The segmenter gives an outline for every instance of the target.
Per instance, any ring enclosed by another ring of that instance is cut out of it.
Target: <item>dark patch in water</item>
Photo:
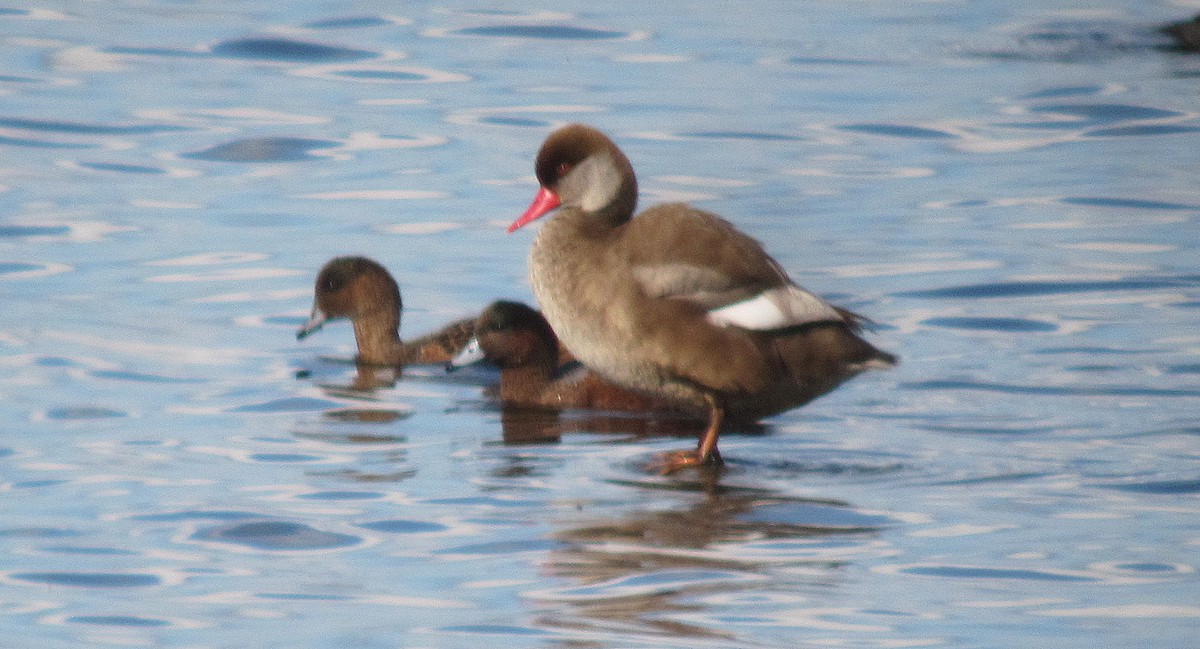
[[[917,382],[901,383],[900,388],[916,390],[971,390],[1012,394],[1021,394],[1045,396],[1106,396],[1129,397],[1191,397],[1200,396],[1200,390],[1175,389],[1171,388],[1151,388],[1132,386],[1110,386],[1106,387],[1084,386],[1048,386],[1004,384],[959,380],[930,380]]]
[[[1034,354],[1046,354],[1050,355],[1061,354],[1104,355],[1133,355],[1147,353],[1146,351],[1140,350],[1131,350],[1111,348],[1095,346],[1074,346],[1072,347],[1053,347],[1036,350]]]
[[[1175,375],[1183,375],[1200,374],[1200,363],[1193,363],[1191,364],[1180,364],[1172,365],[1167,368],[1167,373]]]
[[[928,128],[911,126],[887,124],[853,124],[836,127],[842,130],[891,137],[923,139],[945,139],[958,137],[950,133]]]
[[[233,511],[182,511],[165,514],[146,514],[134,516],[132,520],[155,522],[179,522],[195,520],[218,520],[222,521],[241,520],[252,518],[261,518],[261,515],[249,512]]]
[[[1167,495],[1189,494],[1200,493],[1200,479],[1189,480],[1154,481],[1141,483],[1104,484],[1105,487],[1122,491],[1137,493]]]
[[[886,62],[881,61],[854,59],[847,59],[827,57],[790,57],[785,61],[790,64],[801,65],[811,65],[809,64],[824,65],[855,66],[870,66],[887,65]]]
[[[298,498],[313,500],[368,500],[381,498],[383,494],[376,492],[342,491],[321,491],[302,495]]]
[[[145,383],[178,384],[191,384],[204,382],[203,379],[163,376],[120,370],[98,370],[91,372],[92,376],[99,378]]]
[[[265,599],[284,601],[352,601],[353,597],[338,595],[320,594],[298,593],[261,593],[256,596]]]
[[[1191,210],[1200,209],[1200,206],[1178,203],[1141,199],[1137,199],[1102,197],[1066,197],[1059,201],[1065,204],[1104,207],[1138,209],[1169,210]]]
[[[453,32],[460,35],[494,37],[543,39],[562,40],[601,40],[627,37],[626,33],[616,31],[561,25],[494,25],[460,29]]]
[[[1013,579],[1043,581],[1078,582],[1096,582],[1097,578],[1077,575],[1069,575],[1023,569],[1006,569],[975,567],[941,566],[922,566],[902,569],[902,573],[925,576],[960,578],[993,579]]]
[[[30,118],[7,117],[0,119],[0,127],[4,127],[52,133],[57,133],[91,135],[140,135],[166,133],[191,130],[187,127],[174,125],[116,125]]]
[[[699,131],[695,132],[680,133],[680,136],[705,139],[739,140],[768,142],[773,141],[784,141],[789,142],[805,140],[798,136],[784,134],[738,131]]]
[[[308,23],[304,26],[314,29],[331,29],[358,28],[382,26],[390,24],[388,20],[375,16],[350,16],[352,17],[329,18]]]
[[[58,528],[40,527],[21,527],[15,528],[0,529],[0,538],[42,538],[46,539],[67,538],[79,536],[82,534],[74,530],[70,530]]]
[[[67,482],[66,480],[58,479],[43,479],[41,480],[21,481],[12,483],[13,487],[19,489],[38,489],[46,487],[58,486]]]
[[[137,165],[113,163],[80,163],[81,167],[99,171],[106,171],[122,173],[147,174],[160,174],[165,173],[163,169],[155,167]]]
[[[1200,282],[1200,277],[1192,276],[1110,280],[1000,282],[894,293],[899,297],[926,298],[961,298],[965,299],[1043,296],[1074,293],[1113,292],[1135,290],[1157,290],[1167,288],[1194,287]]]
[[[301,463],[312,462],[321,459],[320,456],[305,454],[281,453],[256,453],[249,456],[250,460],[266,463]]]
[[[8,238],[14,238],[14,236],[63,236],[71,233],[71,226],[0,226],[0,236],[8,236]],[[41,268],[41,266],[32,265],[31,268]]]
[[[444,627],[440,630],[447,632],[456,633],[492,635],[548,636],[548,631],[530,627],[523,627],[510,625],[492,624],[477,624],[475,625],[465,625]]]
[[[262,550],[311,550],[347,547],[360,543],[361,537],[321,531],[302,524],[279,521],[259,521],[233,525],[208,528],[195,533],[192,538],[199,540],[238,544]]]
[[[361,524],[360,527],[380,532],[403,534],[443,532],[448,528],[444,525],[425,521],[403,520],[382,520]]]
[[[52,546],[43,548],[44,551],[56,553],[76,555],[113,556],[135,556],[139,553],[130,550],[115,548],[72,546]]]
[[[78,365],[74,360],[60,357],[50,356],[38,358],[35,362],[35,365],[42,367],[74,367]]]
[[[43,268],[40,265],[14,262],[0,262],[0,275],[20,273],[33,271]]]
[[[1093,123],[1105,123],[1129,121],[1159,119],[1182,116],[1184,113],[1151,107],[1121,104],[1061,104],[1055,105],[1034,106],[1028,110],[1032,113],[1066,115],[1080,118]]]
[[[335,76],[352,79],[400,81],[402,82],[411,81],[422,81],[430,78],[428,75],[416,72],[397,70],[379,70],[365,69],[361,70],[347,69],[337,71],[332,75]]]
[[[0,136],[0,145],[5,145],[20,146],[38,148],[65,149],[80,149],[97,148],[97,145],[84,143],[51,142],[47,141],[21,138],[16,138],[5,136]]]
[[[1023,99],[1050,99],[1064,97],[1074,96],[1095,95],[1105,91],[1105,86],[1089,85],[1084,86],[1070,86],[1058,88],[1052,88],[1028,94],[1021,97]]]
[[[318,158],[308,153],[312,150],[330,148],[340,145],[334,141],[303,138],[277,137],[265,137],[240,140],[217,146],[201,151],[181,154],[185,158],[225,162],[291,162],[312,160]]]
[[[73,616],[65,619],[72,623],[92,625],[143,628],[149,628],[170,626],[170,622],[163,620],[130,616]]]
[[[255,60],[272,60],[302,62],[321,62],[358,60],[375,57],[376,53],[370,51],[281,38],[263,37],[252,37],[221,42],[211,49],[214,54],[227,57]]]
[[[206,58],[211,55],[206,52],[169,48],[138,47],[128,46],[113,46],[101,50],[107,53],[120,55],[139,56],[169,57],[178,58]]]
[[[33,573],[17,573],[9,575],[13,579],[46,584],[54,586],[82,587],[95,588],[117,588],[142,587],[158,585],[162,580],[153,574],[127,573],[93,573],[71,572],[35,572]]]
[[[1044,478],[1054,475],[1050,473],[1028,472],[1016,473],[941,481],[930,482],[929,484],[933,486],[971,486],[983,484],[987,484],[1019,482],[1027,480]]]
[[[116,410],[102,407],[80,406],[70,407],[53,409],[46,411],[46,417],[50,419],[61,420],[101,419],[125,417],[126,413]]]
[[[986,331],[997,331],[1014,333],[1031,332],[1052,332],[1058,329],[1055,324],[1020,318],[996,317],[941,317],[924,320],[922,324],[947,328]]]
[[[1151,136],[1184,134],[1200,132],[1200,127],[1168,125],[1135,125],[1133,126],[1116,127],[1089,131],[1083,135],[1094,137]]]
[[[549,126],[548,122],[529,118],[525,118],[498,116],[490,116],[480,119],[481,123],[503,126],[513,126],[520,127],[541,128]]]
[[[1059,430],[1059,427],[1051,426],[1006,427],[1002,426],[970,426],[936,425],[929,424],[920,426],[924,430],[935,432],[954,434],[983,435],[1024,435],[1048,433]]]
[[[250,413],[277,413],[294,412],[317,411],[324,410],[340,405],[335,402],[319,399],[304,397],[293,397],[291,398],[283,398],[263,403],[240,406],[230,410],[231,412]]]
[[[564,544],[553,539],[537,538],[536,539],[488,542],[435,550],[433,554],[444,555],[487,555],[502,554],[506,555],[517,553],[539,551],[550,551],[563,548]]]

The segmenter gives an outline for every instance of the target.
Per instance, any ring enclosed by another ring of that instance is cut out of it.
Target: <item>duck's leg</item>
[[[678,451],[666,453],[655,460],[651,467],[666,475],[687,467],[710,465],[719,465],[723,462],[717,447],[717,443],[725,412],[724,407],[715,396],[705,393],[704,398],[709,408],[709,424],[700,439],[697,449],[693,451]]]

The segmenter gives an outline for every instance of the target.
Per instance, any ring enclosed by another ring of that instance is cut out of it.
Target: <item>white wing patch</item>
[[[843,321],[842,316],[829,304],[817,296],[797,286],[791,284],[767,290],[751,298],[709,311],[708,317],[711,322],[723,326],[734,326],[746,329],[765,331],[824,321]]]

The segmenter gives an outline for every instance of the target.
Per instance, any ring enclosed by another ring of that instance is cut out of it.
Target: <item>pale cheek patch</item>
[[[769,290],[747,299],[730,305],[709,311],[708,318],[713,323],[722,326],[734,326],[746,329],[765,331],[824,321],[842,321],[841,317],[833,307],[815,295],[795,286],[789,285]]]
[[[581,197],[579,206],[585,211],[590,212],[598,211],[606,207],[613,202],[621,185],[621,175],[610,156],[605,154],[597,154],[589,157],[577,166],[572,175],[577,177],[571,181],[580,183],[585,190]]]

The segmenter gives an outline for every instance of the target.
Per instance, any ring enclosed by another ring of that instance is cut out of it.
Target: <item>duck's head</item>
[[[509,226],[508,231],[512,232],[558,207],[574,208],[586,213],[599,215],[615,224],[628,219],[633,213],[636,204],[637,186],[634,171],[628,159],[612,140],[595,128],[581,124],[572,124],[556,130],[545,140],[536,158],[535,169],[540,188],[534,200],[525,213]]]
[[[388,323],[394,331],[398,323],[398,316],[402,305],[399,289],[394,279],[382,265],[368,258],[357,256],[336,257],[325,264],[318,274],[315,282],[313,307],[310,319],[297,331],[297,339],[302,339],[320,329],[326,321],[341,318],[358,319],[369,314],[380,313],[397,320],[394,324]]]
[[[504,370],[538,364],[544,364],[552,370],[557,363],[557,337],[543,316],[537,311],[522,303],[506,301],[496,301],[482,311],[476,322],[475,335],[458,355],[448,364],[450,369],[485,360]]]

